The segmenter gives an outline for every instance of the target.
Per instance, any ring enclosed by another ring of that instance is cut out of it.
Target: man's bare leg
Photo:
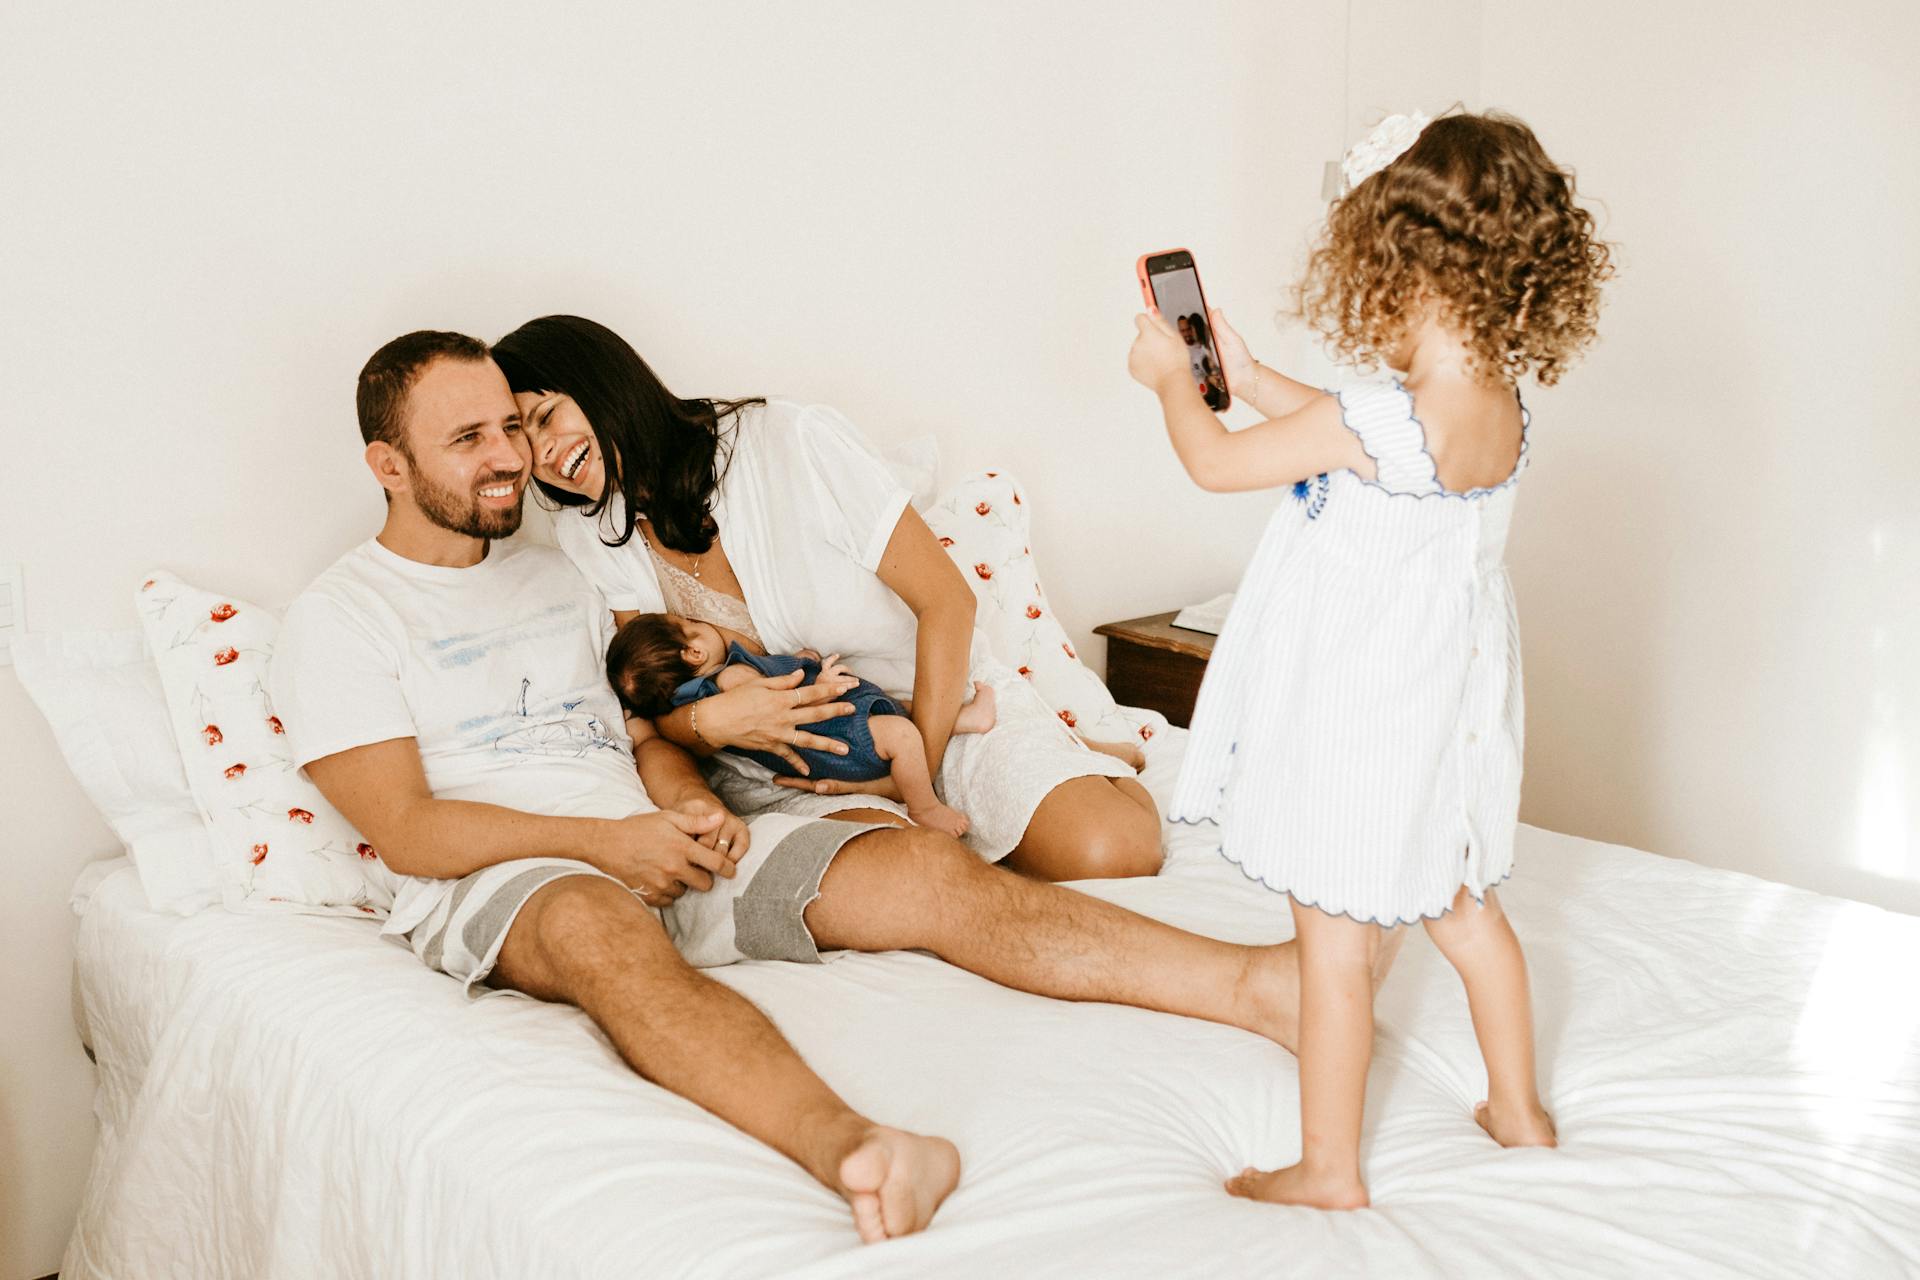
[[[656,918],[615,882],[595,876],[571,876],[547,885],[530,898],[508,933],[493,980],[545,1000],[575,1004],[600,1026],[636,1073],[699,1105],[789,1157],[850,1203],[859,1235],[869,1243],[923,1229],[959,1177],[959,1154],[949,1141],[881,1126],[854,1111],[811,1071],[765,1016],[743,996],[695,971],[682,960]]]
[[[1215,1021],[1253,1030],[1291,1049],[1296,1042],[1300,973],[1293,943],[1250,948],[1201,937],[1085,895],[987,865],[959,843],[925,830],[892,830],[865,833],[846,844],[829,867],[804,917],[819,947],[872,951],[918,947],[1002,985],[1060,999],[1122,1003]]]

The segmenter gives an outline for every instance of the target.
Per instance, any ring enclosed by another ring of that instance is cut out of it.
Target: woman
[[[975,598],[890,471],[846,420],[831,409],[777,400],[717,401],[674,397],[624,339],[588,319],[556,315],[528,322],[495,345],[494,356],[516,393],[542,491],[567,511],[555,522],[561,548],[606,597],[621,622],[636,612],[673,611],[740,631],[774,652],[840,652],[854,671],[896,695],[908,696],[944,799],[972,821],[967,842],[986,858],[1050,880],[1154,874],[1161,863],[1158,811],[1128,765],[1081,745],[1020,676],[992,658],[973,626]],[[772,751],[798,764],[792,746],[845,750],[799,727],[847,709],[816,705],[788,679],[760,681],[676,711],[656,722],[663,735],[704,757],[725,746]],[[743,816],[774,809],[803,815],[898,821],[904,812],[887,779],[863,784],[781,779],[731,755],[709,778],[723,802]],[[952,737],[954,717],[975,678],[995,687],[1000,722],[988,734]]]

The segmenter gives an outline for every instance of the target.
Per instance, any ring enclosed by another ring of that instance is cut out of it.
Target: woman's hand
[[[853,714],[853,705],[835,701],[853,688],[856,682],[848,677],[820,678],[811,686],[799,687],[805,673],[796,671],[784,676],[757,678],[698,703],[698,735],[710,745],[771,753],[779,756],[804,775],[808,768],[794,748],[804,748],[844,755],[850,750],[846,744],[805,731],[801,726]]]
[[[1220,310],[1210,308],[1208,314],[1213,337],[1222,362],[1221,372],[1226,376],[1227,388],[1233,397],[1251,405],[1251,387],[1255,380],[1255,362],[1245,341],[1228,323]]]
[[[1128,353],[1128,371],[1134,379],[1158,394],[1163,394],[1166,387],[1193,383],[1192,367],[1187,347],[1175,329],[1157,313],[1136,315],[1136,337]]]
[[[807,778],[777,777],[773,780],[782,787],[807,791],[819,795],[872,795],[904,803],[903,797],[890,774],[869,781],[855,782],[827,779],[813,780]]]

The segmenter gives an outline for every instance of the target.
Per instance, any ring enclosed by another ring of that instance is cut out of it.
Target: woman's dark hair
[[[1197,345],[1204,347],[1210,342],[1210,329],[1206,321],[1201,313],[1196,312],[1188,317],[1189,321],[1194,333]]]
[[[678,621],[664,613],[638,614],[618,629],[606,655],[608,680],[628,713],[649,720],[671,712],[673,692],[698,674],[682,655],[685,643]]]
[[[630,345],[606,326],[577,316],[554,315],[529,321],[496,343],[491,352],[514,392],[560,393],[572,397],[591,426],[605,467],[606,489],[596,500],[537,482],[542,493],[557,506],[585,506],[587,517],[601,516],[617,492],[624,501],[623,528],[603,531],[602,541],[615,547],[629,542],[641,514],[648,516],[663,546],[691,555],[709,550],[717,533],[709,503],[727,463],[720,455],[723,422],[748,406],[764,404],[764,398],[722,401],[676,398]]]

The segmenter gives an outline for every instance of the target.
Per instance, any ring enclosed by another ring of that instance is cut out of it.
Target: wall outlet
[[[15,637],[26,631],[26,619],[24,606],[22,565],[17,564],[0,564],[0,666],[12,666],[11,646]]]

